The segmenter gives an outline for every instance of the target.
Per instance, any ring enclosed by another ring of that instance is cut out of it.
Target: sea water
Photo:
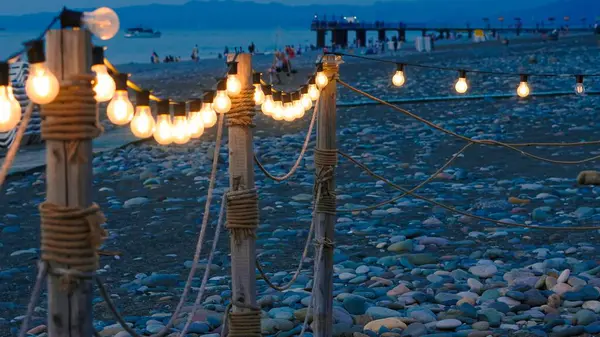
[[[235,48],[242,48],[247,51],[248,45],[253,42],[258,52],[271,53],[276,50],[282,50],[286,45],[301,46],[308,46],[316,44],[316,33],[309,30],[288,30],[279,28],[270,30],[198,30],[194,31],[186,30],[164,30],[160,38],[125,38],[123,31],[112,39],[107,41],[94,40],[95,45],[107,46],[105,56],[115,64],[140,63],[149,63],[152,53],[156,52],[162,61],[166,56],[171,55],[188,61],[191,57],[192,49],[198,45],[200,59],[216,58],[223,53],[226,45],[232,53]],[[37,31],[7,31],[0,31],[0,60],[4,59],[9,55],[23,47],[22,43],[37,37],[41,33]],[[407,39],[410,41],[421,33],[413,32],[407,32]],[[376,32],[370,32],[366,39],[376,39]],[[348,38],[351,44],[356,35],[351,31]],[[325,41],[330,41],[330,33]],[[388,38],[392,36],[393,32],[389,32]]]

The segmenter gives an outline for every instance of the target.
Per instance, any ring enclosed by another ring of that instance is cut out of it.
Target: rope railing
[[[316,100],[315,106],[313,110],[313,114],[306,134],[304,142],[299,155],[291,169],[285,174],[280,176],[277,176],[268,171],[262,163],[256,154],[254,154],[254,160],[258,167],[263,173],[268,178],[275,181],[280,182],[284,181],[288,179],[293,176],[296,171],[299,167],[308,147],[314,126],[317,118],[319,106],[319,99]]]
[[[539,156],[520,149],[517,147],[534,146],[559,146],[558,143],[520,143],[516,144],[506,143],[494,140],[476,140],[457,133],[442,127],[405,109],[399,107],[386,101],[376,97],[341,80],[336,81],[344,87],[352,91],[391,108],[429,126],[437,130],[465,141],[485,145],[504,147],[536,160],[554,164],[569,165],[576,165],[594,161],[600,159],[600,155],[594,156],[579,160],[568,161],[564,160],[555,160]],[[592,141],[594,142],[568,143],[560,146],[597,145],[600,141]]]
[[[540,230],[559,231],[578,231],[599,230],[600,226],[586,226],[564,227],[548,227],[507,222],[473,214],[442,203],[415,193],[401,186],[378,174],[373,171],[369,167],[348,155],[342,155],[347,159],[354,163],[360,168],[371,176],[384,182],[389,186],[406,194],[416,198],[427,202],[445,209],[451,212],[466,216],[472,218],[497,224],[501,226],[510,227],[515,227]]]
[[[437,178],[439,174],[443,172],[446,169],[466,151],[474,143],[468,143],[461,149],[456,153],[443,165],[434,173],[425,180],[411,189],[389,200],[365,207],[352,209],[346,209],[338,208],[336,213],[352,213],[372,210],[380,208],[386,205],[391,204],[409,195],[409,192],[412,193],[420,189],[429,183]],[[337,151],[339,155],[355,163],[353,158],[348,154],[341,151]],[[371,176],[376,178],[376,176],[372,175],[370,171],[364,171]]]

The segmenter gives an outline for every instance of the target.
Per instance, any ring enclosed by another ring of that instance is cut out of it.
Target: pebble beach
[[[417,194],[465,212],[506,222],[539,225],[547,231],[508,227],[462,215],[409,196],[375,210],[339,213],[335,230],[333,314],[335,337],[375,337],[600,336],[600,231],[578,231],[575,227],[596,225],[600,219],[600,188],[576,184],[579,171],[600,169],[596,161],[573,165],[545,163],[499,146],[473,145]],[[101,256],[99,272],[120,312],[137,332],[146,336],[160,331],[170,318],[187,279],[202,218],[215,144],[215,128],[184,146],[160,146],[152,139],[100,154],[94,158],[94,199],[106,214],[109,235],[102,248],[117,255]],[[402,108],[466,137],[516,143],[593,141],[600,139],[600,95],[573,95],[499,99],[459,100],[401,104]],[[400,186],[411,188],[429,177],[467,143],[382,105],[356,105],[337,108],[338,148]],[[9,177],[4,186],[0,214],[0,336],[17,335],[34,281],[39,253],[39,204],[45,199],[45,175],[42,169]],[[521,73],[600,74],[600,49],[594,37],[581,35],[544,43],[536,39],[516,41],[507,47],[498,42],[443,46],[426,55],[406,50],[389,59],[447,67]],[[274,284],[289,282],[300,258],[311,221],[314,174],[314,136],[294,178],[282,183],[272,182],[256,169],[261,222],[257,235],[257,255]],[[219,337],[225,310],[231,299],[229,233],[222,232],[212,264],[206,264],[222,197],[228,186],[227,133],[223,141],[208,235],[190,297],[170,336],[178,336],[189,315],[194,315],[189,337]],[[457,96],[453,89],[458,73],[407,67],[407,84],[400,89],[390,86],[395,65],[345,58],[340,68],[340,79],[377,97],[390,99]],[[146,88],[156,88],[156,94],[179,99],[199,96],[225,69],[222,59],[193,63],[121,65],[119,70],[133,73],[132,79]],[[291,289],[281,293],[270,289],[257,273],[258,302],[262,310],[262,336],[297,337],[307,314],[313,277],[311,250],[302,274]],[[268,170],[278,175],[288,172],[299,154],[311,116],[292,122],[278,122],[258,113],[254,135],[254,150]],[[368,175],[341,157],[336,172],[338,209],[361,208],[393,198],[401,193]],[[470,95],[515,93],[519,76],[469,74]],[[600,155],[597,146],[551,147],[526,147],[526,151],[551,160],[574,161]],[[94,327],[102,337],[128,337],[109,312],[98,292],[94,293]],[[531,77],[532,92],[573,91],[575,78]],[[293,88],[305,81],[319,55],[308,52],[293,61],[298,73],[284,80],[283,88]],[[37,304],[29,335],[46,336],[46,292]],[[212,271],[201,310],[190,312],[206,267]],[[354,105],[367,99],[339,86],[339,105]],[[254,62],[257,71],[267,72],[272,56],[257,56]],[[600,90],[600,78],[584,78],[587,91]],[[558,226],[575,228],[571,231],[551,231]]]

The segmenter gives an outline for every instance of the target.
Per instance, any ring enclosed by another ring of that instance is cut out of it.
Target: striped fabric
[[[21,105],[23,115],[29,102],[29,100],[25,92],[25,84],[29,71],[29,66],[26,62],[18,61],[10,64],[10,76],[12,83],[14,95]],[[41,119],[38,108],[35,106],[31,119],[24,136],[21,145],[37,144],[42,142],[40,132]],[[0,132],[0,148],[7,148],[11,146],[14,141],[16,134],[17,128],[5,133]]]

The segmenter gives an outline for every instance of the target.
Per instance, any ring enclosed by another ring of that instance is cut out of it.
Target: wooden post
[[[256,288],[255,259],[256,243],[254,238],[250,237],[243,239],[240,243],[236,243],[233,236],[230,236],[230,240],[232,267],[231,273],[232,281],[232,299],[243,303],[252,307],[256,307]],[[231,125],[228,130],[230,190],[240,189],[251,189],[255,188],[253,153],[253,142],[252,129],[247,126]],[[252,59],[251,54],[243,53],[237,55],[237,75],[241,83],[242,88],[252,87]],[[244,312],[248,309],[233,306],[233,312]],[[233,56],[229,54],[228,61],[232,60]]]
[[[87,208],[92,204],[92,140],[79,141],[78,154],[82,160],[68,160],[68,141],[47,140],[46,145],[46,156],[47,164],[46,171],[47,201],[57,205]],[[50,337],[89,337],[93,335],[92,306],[93,293],[92,288],[92,280],[81,280],[72,288],[71,292],[65,291],[59,277],[51,274],[48,277],[48,332]],[[79,30],[52,30],[47,33],[46,40],[46,47],[47,65],[60,81],[77,74],[89,74],[91,66],[91,35],[86,29]],[[51,268],[61,267],[69,270],[69,266],[52,263]]]
[[[315,337],[332,337],[333,331],[333,247],[328,245],[323,247],[321,258],[315,261],[315,270],[318,271],[317,281],[312,287],[316,287],[314,294],[313,333]],[[338,72],[339,57],[332,55],[326,55],[323,60],[325,74],[331,79],[329,83],[322,91],[320,96],[317,123],[317,136],[316,145],[319,150],[337,149],[336,140],[336,106],[337,86],[335,78]],[[315,240],[319,242],[334,241],[334,228],[336,221],[336,215],[318,212],[315,230]],[[335,191],[335,178],[326,182],[328,191]],[[317,172],[321,172],[321,167],[316,167]]]

